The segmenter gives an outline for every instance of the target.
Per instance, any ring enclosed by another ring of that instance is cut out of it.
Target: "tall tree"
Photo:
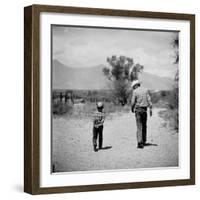
[[[107,58],[107,61],[110,66],[111,67],[105,67],[103,70],[104,75],[112,82],[113,88],[113,95],[122,105],[126,104],[130,94],[130,82],[134,80],[138,79],[139,73],[141,73],[144,67],[138,63],[134,65],[134,63],[133,59],[125,56],[120,56],[118,57],[115,55],[112,56]]]

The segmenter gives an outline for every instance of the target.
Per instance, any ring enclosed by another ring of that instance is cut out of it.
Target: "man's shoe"
[[[138,143],[138,144],[137,148],[141,148],[140,149],[144,148],[144,147],[143,143]]]

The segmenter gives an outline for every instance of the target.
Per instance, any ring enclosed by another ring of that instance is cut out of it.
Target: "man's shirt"
[[[103,125],[103,124],[105,120],[105,113],[103,112],[96,111],[93,115],[93,123],[95,128],[97,128]]]
[[[141,87],[139,87],[134,90],[133,90],[131,103],[134,108],[141,107],[152,107],[152,104],[149,92],[147,89],[140,86]]]

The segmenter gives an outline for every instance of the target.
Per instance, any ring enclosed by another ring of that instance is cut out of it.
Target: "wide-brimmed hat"
[[[134,86],[139,84],[142,83],[138,80],[134,80],[131,85],[131,87],[135,87]]]
[[[103,108],[104,106],[105,105],[101,102],[97,102],[97,108]]]

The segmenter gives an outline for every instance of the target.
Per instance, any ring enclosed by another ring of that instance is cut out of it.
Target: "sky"
[[[76,27],[58,26],[52,26],[52,53],[53,59],[56,59],[63,64],[69,67],[95,67],[102,64],[108,66],[106,59],[114,55],[118,56],[122,55],[128,57],[133,58],[135,64],[138,63],[144,66],[144,71],[147,72],[164,77],[174,78],[177,67],[174,63],[174,50],[172,46],[172,40],[179,34],[176,32],[154,31],[144,30],[129,30],[119,29],[97,28]]]

